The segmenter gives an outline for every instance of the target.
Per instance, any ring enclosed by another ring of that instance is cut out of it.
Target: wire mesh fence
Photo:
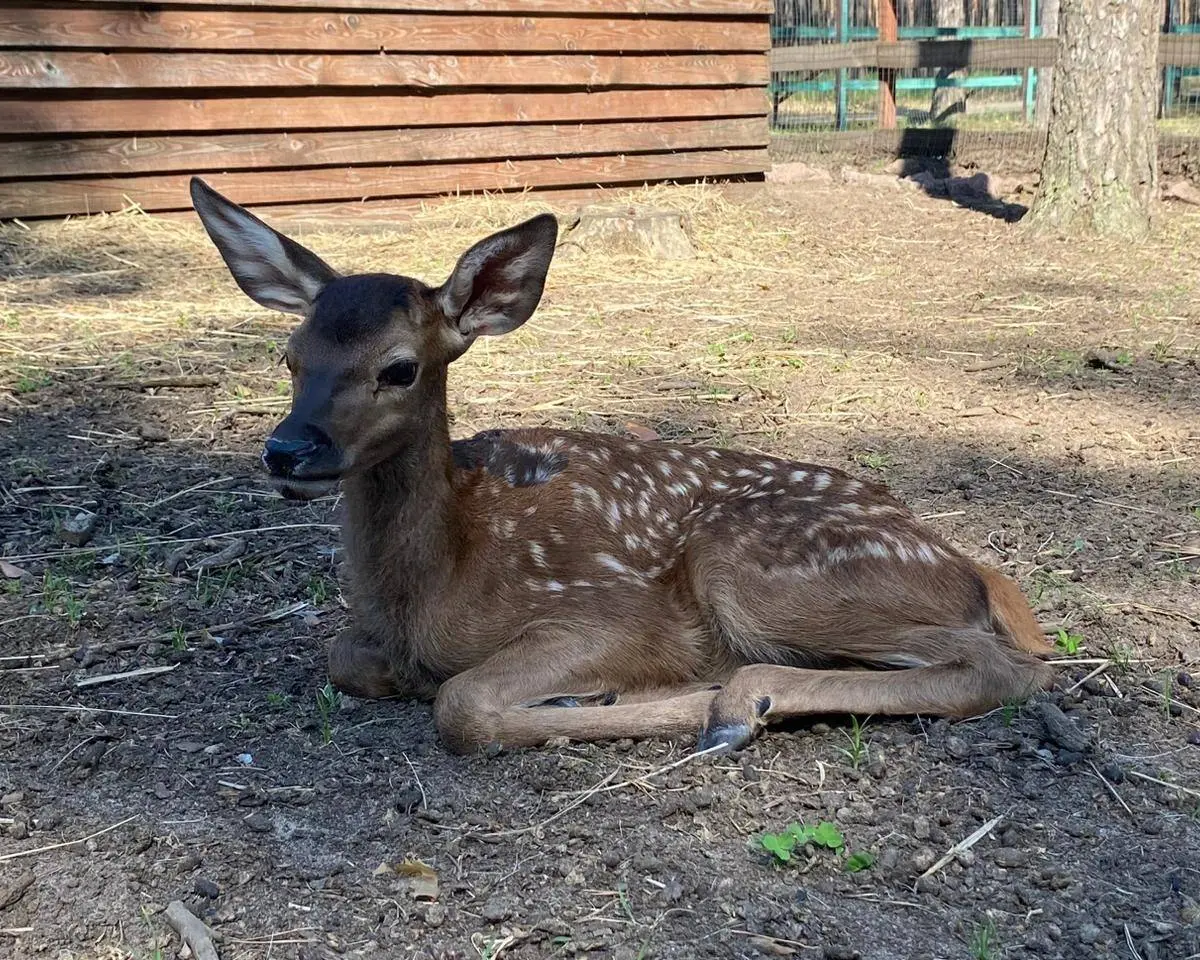
[[[988,153],[992,163],[1036,169],[1050,111],[1059,16],[1059,0],[776,0],[772,28],[771,123],[773,152],[777,159],[798,159],[825,152],[943,156],[968,150]],[[1200,141],[1200,0],[1164,0],[1162,9],[1160,130],[1165,142]]]

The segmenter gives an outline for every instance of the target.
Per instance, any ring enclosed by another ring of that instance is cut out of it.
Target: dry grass
[[[633,199],[686,212],[698,256],[692,260],[666,262],[630,255],[564,257],[555,263],[542,307],[530,325],[509,338],[481,342],[456,368],[453,400],[461,431],[502,420],[598,426],[639,420],[672,432],[752,446],[794,446],[812,431],[876,430],[906,415],[915,422],[944,421],[974,407],[1004,406],[1007,390],[963,369],[983,357],[1006,356],[1044,380],[1079,364],[1085,349],[1099,345],[1168,362],[1190,363],[1196,355],[1197,214],[1171,212],[1157,241],[1136,250],[1102,244],[1029,244],[1019,229],[909,192],[870,194],[842,186],[767,191],[749,199],[732,199],[711,187],[640,190]],[[290,320],[257,308],[238,291],[198,225],[129,213],[0,231],[0,383],[20,408],[50,379],[89,383],[136,378],[141,371],[217,374],[221,382],[214,398],[195,404],[196,429],[221,417],[280,411],[287,405],[287,385],[275,363]],[[438,282],[466,246],[487,232],[549,208],[544,200],[495,196],[452,200],[417,211],[393,230],[358,232],[343,227],[305,228],[303,241],[344,270],[391,270]],[[1177,421],[1162,435],[1159,460],[1181,456],[1195,429]],[[1135,447],[1139,412],[1114,410]],[[994,435],[1015,426],[991,416],[977,426]]]

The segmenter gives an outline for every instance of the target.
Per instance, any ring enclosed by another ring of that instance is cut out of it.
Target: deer
[[[328,681],[345,694],[370,699],[402,697],[430,701],[438,738],[453,753],[542,746],[549,742],[696,737],[697,752],[741,750],[768,726],[789,718],[837,714],[967,718],[1028,697],[1050,685],[1049,645],[1016,581],[954,548],[882,486],[831,467],[721,448],[542,427],[489,430],[452,441],[447,408],[447,368],[483,336],[503,336],[528,321],[540,303],[559,234],[556,217],[543,213],[486,237],[464,251],[441,286],[393,274],[344,274],[195,177],[191,180],[193,207],[240,289],[260,306],[300,317],[283,350],[292,385],[290,410],[265,441],[260,460],[270,483],[284,498],[305,501],[341,488],[344,587],[352,619],[328,644]]]

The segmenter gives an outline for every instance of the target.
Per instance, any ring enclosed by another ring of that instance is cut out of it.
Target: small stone
[[[201,858],[192,852],[183,856],[176,867],[177,872],[181,874],[190,872],[198,867],[201,862]]]
[[[609,868],[615,868],[621,863],[623,858],[621,852],[616,849],[608,849],[602,856],[602,863]]]
[[[1188,744],[1195,746],[1200,746],[1200,730],[1194,730],[1189,733],[1187,740]]]
[[[424,917],[425,923],[429,926],[434,928],[439,927],[444,923],[446,916],[446,908],[442,905],[438,903],[431,903],[425,908]]]
[[[842,946],[826,945],[823,949],[823,954],[824,960],[860,960],[861,954],[856,950],[852,948]]]
[[[194,890],[197,895],[210,899],[215,899],[220,896],[220,888],[216,883],[204,877],[197,877],[194,883]]]
[[[867,769],[868,774],[875,780],[882,780],[886,776],[887,770],[886,765],[881,760],[875,760],[868,764]]]
[[[931,825],[929,819],[924,816],[919,816],[914,819],[913,830],[913,835],[915,839],[922,840],[928,840],[931,833]]]
[[[996,865],[1006,868],[1012,868],[1023,867],[1029,863],[1030,855],[1028,851],[1020,848],[1002,847],[993,851],[993,860]]]
[[[961,850],[956,853],[955,858],[959,864],[965,867],[971,866],[975,863],[976,859],[974,851],[970,850]]]
[[[85,546],[92,538],[98,525],[99,519],[97,515],[85,511],[81,511],[75,515],[62,521],[58,530],[59,535],[63,542],[69,545],[79,547]]]
[[[23,791],[12,791],[0,797],[0,806],[9,809],[21,805],[25,799],[25,795]]]
[[[929,848],[921,848],[912,855],[912,864],[915,872],[922,873],[934,864],[937,858],[936,852]]]
[[[569,886],[583,886],[586,881],[586,879],[580,871],[576,869],[571,869],[564,878],[564,882]]]
[[[956,759],[962,760],[968,757],[970,753],[970,747],[964,739],[956,736],[949,736],[946,741],[945,747],[948,754]]]
[[[1102,932],[1100,927],[1093,923],[1084,923],[1079,930],[1079,939],[1082,944],[1089,945],[1096,943],[1099,939]]]
[[[492,898],[485,903],[481,911],[481,915],[488,921],[494,923],[498,923],[508,919],[511,915],[511,910],[504,902],[496,898]]]
[[[161,425],[147,422],[139,425],[137,431],[139,437],[148,442],[166,442],[169,438],[169,432]]]
[[[1118,784],[1123,782],[1125,778],[1125,773],[1122,767],[1114,761],[1110,761],[1100,768],[1102,775],[1110,782],[1114,784]]]

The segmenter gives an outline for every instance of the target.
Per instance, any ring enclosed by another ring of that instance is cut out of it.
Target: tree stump
[[[695,253],[685,228],[685,217],[677,211],[634,204],[590,206],[580,210],[577,217],[564,234],[559,247],[559,255],[600,254],[637,254],[668,260],[691,259]]]

